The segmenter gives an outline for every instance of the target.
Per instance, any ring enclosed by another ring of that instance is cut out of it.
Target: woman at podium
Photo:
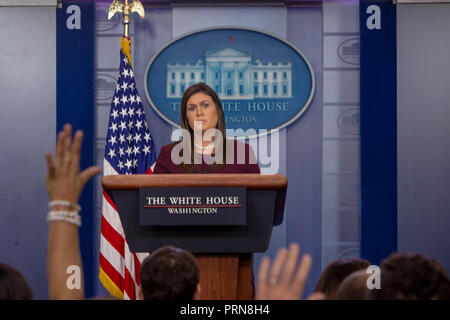
[[[215,91],[204,83],[198,83],[189,87],[184,93],[181,100],[181,127],[184,134],[182,140],[162,147],[153,172],[157,174],[176,173],[252,173],[259,174],[260,170],[252,148],[248,144],[232,139],[227,139],[225,135],[225,118],[222,105]]]

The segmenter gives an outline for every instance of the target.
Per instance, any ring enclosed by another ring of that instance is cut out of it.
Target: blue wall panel
[[[84,136],[81,159],[81,170],[94,164],[94,134],[95,72],[94,60],[95,48],[95,10],[93,2],[63,1],[63,7],[57,10],[57,131],[60,131],[65,123],[71,123],[74,129],[80,129],[84,131]],[[91,180],[85,186],[79,202],[82,208],[82,226],[79,231],[85,281],[85,293],[87,297],[92,296],[94,292],[93,276],[94,268],[98,268],[98,261],[94,261],[94,186]],[[72,19],[77,19],[75,11],[67,10],[72,4],[80,9],[80,28],[69,29],[67,25],[76,25]]]
[[[396,10],[391,0],[373,1],[361,0],[360,5],[360,31],[361,47],[360,70],[360,123],[361,145],[361,257],[367,259],[373,264],[379,264],[381,260],[397,249],[397,122],[396,59]]]

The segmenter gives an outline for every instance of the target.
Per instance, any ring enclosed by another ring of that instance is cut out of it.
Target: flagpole
[[[123,15],[123,20],[122,22],[124,26],[124,36],[128,38],[129,38],[129,24],[130,20],[129,15],[130,14],[129,9],[128,0],[125,0]]]
[[[111,5],[109,9],[108,16],[108,21],[118,12],[122,12],[123,14],[122,24],[124,25],[124,32],[123,36],[129,39],[129,33],[130,13],[134,12],[138,13],[143,20],[145,17],[145,11],[142,4],[139,0],[132,0],[132,4],[129,4],[129,0],[125,0],[125,4],[120,0],[114,0]]]
[[[108,21],[118,12],[124,13],[123,14],[122,24],[124,25],[124,33],[121,40],[121,48],[124,53],[127,57],[129,61],[131,68],[133,68],[132,66],[131,49],[130,51],[131,43],[131,39],[129,33],[130,13],[134,12],[138,13],[143,20],[145,17],[145,11],[142,4],[139,0],[132,0],[132,4],[129,4],[129,0],[125,0],[125,3],[122,3],[122,0],[114,0],[110,6],[108,13]]]

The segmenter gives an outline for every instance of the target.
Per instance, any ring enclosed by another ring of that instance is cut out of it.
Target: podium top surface
[[[102,177],[102,186],[107,189],[112,190],[126,190],[144,188],[187,187],[236,187],[241,186],[250,189],[285,189],[287,186],[287,177],[280,174],[271,175],[251,174],[138,174],[134,175],[111,175]]]

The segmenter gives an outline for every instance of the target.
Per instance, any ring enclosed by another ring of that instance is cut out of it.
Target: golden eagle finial
[[[119,12],[123,13],[123,20],[122,22],[124,26],[124,36],[129,38],[129,25],[130,19],[129,17],[132,12],[137,12],[143,19],[145,16],[145,12],[144,8],[142,4],[139,0],[132,0],[132,4],[129,4],[129,0],[125,0],[125,4],[120,0],[114,0],[111,5],[108,12],[108,21],[115,15],[115,13]]]

